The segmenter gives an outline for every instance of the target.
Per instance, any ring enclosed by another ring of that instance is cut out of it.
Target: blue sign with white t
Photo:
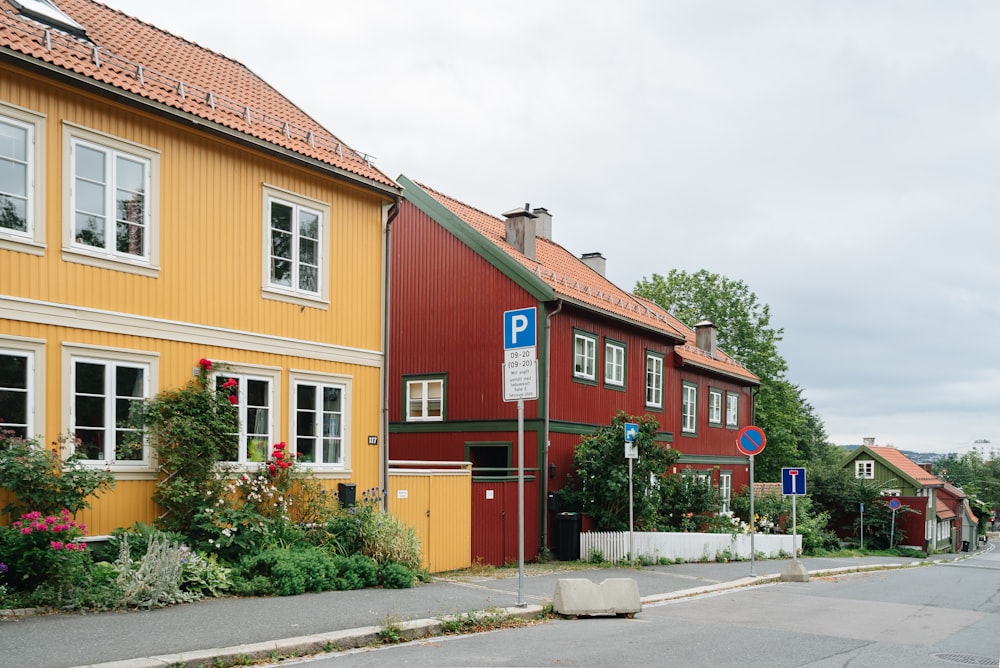
[[[530,307],[504,312],[504,349],[508,350],[521,348],[536,347],[536,307]]]
[[[797,496],[806,494],[806,472],[805,468],[796,468],[786,467],[782,469],[782,495],[792,495]]]

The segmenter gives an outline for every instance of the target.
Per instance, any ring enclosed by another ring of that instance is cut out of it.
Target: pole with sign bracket
[[[737,449],[749,458],[750,498],[750,549],[751,553],[750,566],[750,576],[755,577],[755,542],[756,524],[754,504],[754,456],[762,451],[766,444],[766,436],[761,428],[754,426],[747,426],[739,430],[736,441]]]
[[[505,402],[516,401],[518,418],[518,562],[518,607],[526,607],[525,593],[524,516],[524,399],[538,399],[537,359],[536,354],[536,336],[537,308],[530,307],[504,312],[504,340],[505,358],[503,366],[503,397]]]

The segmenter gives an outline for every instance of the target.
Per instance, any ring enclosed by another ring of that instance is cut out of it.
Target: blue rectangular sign
[[[536,307],[531,307],[504,312],[504,349],[508,350],[521,348],[536,347]]]
[[[805,468],[796,468],[786,467],[782,469],[782,495],[806,495],[806,472]]]

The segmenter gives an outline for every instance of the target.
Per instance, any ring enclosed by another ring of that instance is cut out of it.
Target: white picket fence
[[[663,532],[632,532],[632,542],[635,559],[649,559],[657,563],[660,559],[675,561],[679,559],[686,561],[715,561],[724,559],[749,560],[751,553],[751,538],[749,534],[689,533]],[[607,561],[617,561],[629,559],[629,531],[619,532],[585,532],[580,535],[580,558],[587,561],[596,551]],[[793,535],[755,534],[754,539],[754,549],[758,557],[775,558],[793,555]],[[801,554],[801,535],[795,535],[794,554]]]

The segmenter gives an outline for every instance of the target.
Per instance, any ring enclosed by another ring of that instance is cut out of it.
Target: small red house
[[[608,424],[618,412],[652,415],[660,424],[660,441],[683,453],[678,468],[702,471],[728,500],[731,490],[750,483],[745,459],[735,448],[736,430],[753,422],[753,392],[760,380],[717,348],[714,325],[705,322],[691,329],[654,304],[614,285],[604,275],[605,259],[597,253],[577,257],[552,240],[552,216],[544,209],[515,209],[498,218],[400,176],[405,195],[391,233],[389,444],[390,459],[465,460],[473,462],[473,559],[497,564],[517,557],[517,503],[515,477],[518,430],[517,402],[504,402],[504,311],[536,308],[538,400],[524,401],[526,493],[526,555],[533,556],[543,546],[552,547],[558,499],[580,437]]]

